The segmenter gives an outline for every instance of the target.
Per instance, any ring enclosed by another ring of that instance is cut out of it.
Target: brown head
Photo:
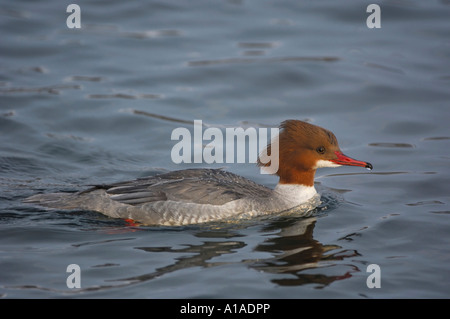
[[[279,162],[277,174],[280,178],[280,184],[300,184],[310,186],[314,186],[314,177],[316,169],[322,167],[335,167],[343,165],[356,166],[360,166],[372,169],[372,164],[356,160],[346,156],[341,152],[338,142],[334,134],[330,131],[315,125],[305,122],[297,120],[286,120],[279,125],[281,130],[278,138],[279,144]],[[265,163],[258,158],[258,166],[269,166],[271,162]],[[268,144],[266,154],[270,154],[272,146]]]

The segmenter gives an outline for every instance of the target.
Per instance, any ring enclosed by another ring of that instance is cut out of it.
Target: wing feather
[[[111,199],[125,204],[134,205],[140,205],[153,202],[171,200],[190,203],[219,205],[248,196],[259,197],[268,197],[272,190],[235,174],[218,169],[187,169],[189,170],[177,171],[115,184],[97,186],[93,189],[103,188],[109,194]]]

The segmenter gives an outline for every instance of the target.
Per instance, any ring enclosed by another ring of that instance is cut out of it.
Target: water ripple
[[[57,95],[61,93],[62,90],[73,89],[81,89],[81,85],[53,85],[55,86],[37,87],[33,88],[27,87],[13,87],[2,89],[0,89],[0,94],[3,93],[7,93],[5,94],[12,93],[44,93],[53,94]]]
[[[398,148],[414,148],[416,147],[412,144],[406,143],[385,143],[382,142],[378,143],[371,143],[367,144],[370,146],[377,147],[381,147]]]
[[[204,60],[192,61],[188,62],[188,66],[206,66],[228,64],[238,64],[261,63],[270,63],[293,62],[334,62],[340,60],[340,58],[331,56],[317,57],[297,57],[286,57],[264,58],[229,58],[213,60]]]

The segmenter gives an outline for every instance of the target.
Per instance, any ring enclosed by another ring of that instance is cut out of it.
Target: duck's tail
[[[44,207],[58,209],[76,209],[80,206],[80,202],[78,193],[49,193],[47,194],[40,194],[34,195],[23,200],[24,203],[35,204],[39,205]]]

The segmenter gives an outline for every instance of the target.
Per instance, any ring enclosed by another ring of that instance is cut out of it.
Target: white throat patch
[[[274,190],[277,194],[281,196],[286,201],[291,202],[296,205],[299,205],[307,201],[311,198],[317,193],[314,186],[308,186],[296,184],[277,184]]]
[[[338,167],[342,165],[338,164],[337,164],[328,160],[318,160],[315,167],[314,167],[315,169],[319,168],[330,167]]]

